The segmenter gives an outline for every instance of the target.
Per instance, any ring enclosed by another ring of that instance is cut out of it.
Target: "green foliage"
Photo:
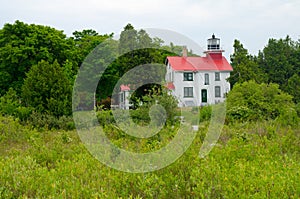
[[[173,122],[175,117],[175,116],[179,114],[177,108],[178,101],[177,100],[166,88],[162,87],[153,87],[149,92],[147,95],[142,96],[142,105],[137,108],[137,110],[141,112],[137,115],[141,115],[141,119],[145,120],[146,122],[149,121],[151,113],[148,112],[153,110],[152,115],[156,115],[156,121],[158,122],[162,120],[160,119],[164,117],[161,114],[163,109],[164,109],[166,114],[166,118],[169,122]],[[154,105],[160,105],[162,109],[159,108],[158,109],[154,107],[155,108],[151,110],[152,106],[156,106]]]
[[[75,64],[73,63],[68,60],[66,60],[65,64],[63,66],[63,70],[64,74],[67,79],[69,83],[69,85],[72,89],[75,80],[76,78],[77,71],[77,67],[73,65]]]
[[[246,81],[253,80],[259,83],[265,82],[267,77],[264,75],[257,62],[256,57],[254,57],[248,53],[248,50],[244,48],[240,41],[236,40],[234,42],[233,48],[234,46],[234,51],[233,55],[230,56],[231,62],[232,68],[233,66],[233,72],[232,70],[231,75],[228,80],[233,88],[234,83],[241,83]]]
[[[209,121],[211,118],[212,110],[212,106],[208,105],[209,106],[204,106],[200,107],[199,113],[201,114],[199,116],[200,122]]]
[[[75,125],[73,119],[70,117],[66,116],[56,117],[52,115],[47,114],[38,112],[32,112],[32,114],[28,117],[27,121],[28,125],[30,125],[40,130],[50,130],[54,129],[71,130],[75,129]]]
[[[112,37],[114,35],[112,34],[108,35],[106,34],[102,35],[98,34],[95,30],[89,29],[85,29],[87,30],[77,31],[73,32],[74,38],[75,47],[74,52],[76,58],[79,66],[80,66],[88,54],[92,52],[92,50],[98,46],[100,44],[107,39]]]
[[[1,153],[5,148],[7,146],[3,145],[2,146],[2,142],[9,143],[16,143],[24,141],[29,132],[28,129],[24,128],[19,122],[12,117],[10,116],[5,116],[7,117],[0,116],[0,155],[3,153]]]
[[[259,57],[261,67],[267,75],[270,82],[276,83],[280,85],[280,88],[285,91],[289,91],[285,89],[287,85],[287,80],[291,77],[296,73],[299,72],[299,62],[300,60],[296,53],[297,53],[297,48],[299,48],[295,42],[294,43],[288,35],[285,39],[280,39],[278,40],[274,39],[270,39],[266,47],[264,48]]]
[[[16,91],[11,88],[10,88],[5,95],[0,98],[0,111],[2,114],[9,115],[14,115],[16,112],[16,110],[20,105],[18,97]]]
[[[111,110],[101,110],[96,112],[98,113],[96,114],[99,124],[103,126],[112,124],[113,122],[114,124],[114,118],[112,114]]]
[[[23,123],[21,124],[28,124],[38,129],[58,129],[71,130],[75,128],[74,122],[73,122],[72,118],[66,116],[62,116],[58,118],[52,115],[47,114],[34,111],[35,109],[32,107],[27,107],[23,106],[20,102],[20,100],[15,91],[11,88],[10,88],[6,94],[0,98],[0,113],[2,113],[2,115],[13,116],[18,119]]]
[[[11,118],[0,117],[0,135],[18,135],[12,140],[0,139],[0,198],[7,198],[74,198],[199,198],[298,198],[300,191],[299,176],[300,140],[298,128],[283,127],[275,121],[248,123],[237,123],[223,127],[223,132],[218,143],[207,157],[201,159],[198,155],[201,144],[201,135],[207,132],[207,126],[200,127],[198,135],[192,145],[181,158],[169,166],[158,171],[140,174],[136,174],[120,172],[110,168],[96,160],[84,147],[75,131],[51,131],[37,132],[20,125]],[[168,137],[173,131],[171,126],[167,126],[159,138],[135,140],[120,135],[114,127],[108,126],[106,130],[111,133],[109,137],[111,141],[127,150],[131,149],[139,152],[155,150],[167,143],[173,137]]]
[[[300,141],[299,130],[300,102],[299,104],[300,44],[288,38],[276,40],[270,39],[267,46],[256,56],[251,56],[237,39],[234,43],[234,53],[231,57],[231,63],[234,69],[229,81],[234,86],[227,99],[227,123],[224,127],[219,141],[209,155],[203,159],[199,159],[199,149],[207,132],[213,106],[200,107],[200,121],[198,135],[186,153],[173,164],[158,171],[141,174],[124,173],[109,168],[92,157],[82,144],[76,132],[74,123],[71,117],[71,91],[79,66],[87,55],[100,43],[103,48],[94,50],[93,53],[102,55],[101,59],[90,59],[89,66],[101,66],[110,65],[102,76],[97,91],[97,96],[108,109],[112,90],[118,79],[134,67],[145,64],[164,63],[166,55],[181,54],[182,47],[172,44],[163,47],[163,41],[158,38],[152,38],[143,30],[137,31],[130,23],[125,27],[119,41],[112,40],[112,34],[99,35],[95,30],[74,31],[74,37],[68,38],[63,32],[49,27],[16,21],[14,24],[5,24],[0,31],[0,179],[0,198],[181,198],[300,198],[299,179]],[[126,150],[143,153],[159,150],[170,142],[178,131],[179,123],[172,120],[177,114],[177,100],[162,88],[157,89],[152,85],[144,88],[150,89],[146,96],[137,95],[143,104],[135,110],[129,110],[133,121],[141,125],[148,124],[151,118],[158,124],[164,116],[161,107],[165,109],[167,122],[159,133],[149,139],[140,139],[128,135],[117,126],[110,110],[101,110],[96,113],[98,121],[112,143]],[[94,70],[86,77],[88,85],[89,79],[100,78]],[[94,98],[83,89],[80,94],[87,99]],[[292,97],[279,89],[292,95],[296,106],[292,103]],[[142,82],[144,77],[136,77]]]
[[[298,103],[299,99],[299,89],[300,59],[300,45],[299,41],[292,41],[288,35],[285,39],[269,39],[267,46],[263,50],[263,51],[259,53],[258,60],[260,66],[264,72],[267,77],[268,75],[268,81],[279,84],[280,89],[281,89],[287,93],[291,94],[294,98],[294,102]]]
[[[296,104],[296,110],[299,118],[300,118],[300,102]]]
[[[103,64],[110,64],[106,70],[102,75],[97,88],[97,98],[101,100],[111,96],[114,88],[118,81],[125,73],[129,71],[135,67],[140,66],[148,67],[147,76],[143,73],[144,74],[136,74],[135,78],[138,82],[136,83],[142,82],[149,77],[161,77],[161,74],[157,74],[157,70],[151,70],[151,66],[156,65],[164,65],[166,56],[170,55],[174,55],[173,48],[166,46],[162,46],[163,41],[158,38],[151,38],[147,32],[143,29],[138,31],[130,24],[127,24],[124,29],[121,33],[119,41],[112,45],[110,45],[114,48],[106,49],[106,54],[108,54],[104,59],[112,62],[106,62]],[[160,73],[165,73],[164,66]],[[103,54],[103,52],[100,52],[96,55]],[[176,46],[178,49],[179,47],[182,51],[182,47]],[[111,57],[115,58],[115,60],[109,58]],[[103,50],[107,47],[103,46]],[[105,42],[101,45],[103,45],[107,42]],[[100,57],[94,56],[98,58]]]
[[[300,103],[300,76],[298,74],[294,74],[291,78],[288,79],[287,90],[287,92],[293,96],[293,101],[296,103]]]
[[[46,26],[30,24],[32,25],[17,21],[13,24],[5,24],[3,28],[0,31],[0,57],[1,55],[0,64],[0,95],[2,95],[11,87],[18,92],[20,91],[26,72],[28,72],[33,65],[35,65],[42,60],[46,60],[51,63],[57,60],[62,66],[66,59],[73,60],[72,53],[74,46],[73,41],[65,36],[64,32]]]
[[[259,83],[274,83],[278,84],[280,89],[294,96],[294,102],[298,103],[299,99],[299,87],[300,61],[299,57],[300,53],[300,46],[299,41],[292,41],[288,35],[285,39],[269,39],[268,43],[261,52],[260,50],[257,57],[249,54],[248,52],[238,40],[234,40],[234,53],[230,56],[231,60],[231,64],[234,70],[231,74],[230,78],[228,79],[232,87],[236,82],[241,83],[246,81],[253,80]]]
[[[41,112],[45,112],[49,114],[57,117],[71,114],[71,89],[70,84],[61,67],[56,61],[52,65],[45,61],[41,61],[37,65],[33,66],[29,72],[27,73],[27,77],[24,82],[22,89],[22,97],[26,106],[34,107],[36,111]]]
[[[280,90],[278,84],[258,84],[253,81],[249,81],[241,84],[236,84],[233,89],[229,93],[226,101],[227,103],[227,119],[230,121],[238,120],[242,121],[251,120],[270,119],[274,119],[280,116],[283,117],[283,115],[289,118],[289,111],[295,112],[294,105],[292,101],[292,96],[285,93]],[[290,117],[294,117],[294,115],[290,115]],[[293,121],[294,119],[290,120]]]
[[[33,109],[34,108],[21,106],[20,99],[17,95],[16,91],[11,88],[10,88],[4,96],[0,97],[0,113],[2,113],[4,115],[8,115],[13,116],[20,119],[21,121],[25,121],[30,115]]]
[[[141,125],[145,125],[149,124],[151,119],[150,120],[149,111],[149,107],[147,106],[142,106],[134,110],[130,110],[130,116],[134,122]]]

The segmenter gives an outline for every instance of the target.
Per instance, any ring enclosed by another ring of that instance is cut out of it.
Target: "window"
[[[120,95],[120,102],[124,102],[124,94],[123,91]]]
[[[220,86],[215,86],[215,97],[221,97],[221,90]]]
[[[206,73],[205,76],[204,85],[209,85],[209,74]]]
[[[215,81],[220,81],[220,72],[215,72]]]
[[[183,73],[184,77],[184,81],[193,81],[193,73],[189,72],[190,73]]]
[[[193,87],[184,87],[184,97],[193,97]]]

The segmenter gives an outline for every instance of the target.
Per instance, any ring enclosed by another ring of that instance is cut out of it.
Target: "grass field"
[[[275,121],[248,123],[237,123],[224,126],[220,139],[209,155],[204,158],[199,158],[199,149],[207,131],[208,123],[201,123],[198,133],[190,148],[176,161],[167,167],[157,171],[146,173],[136,174],[121,172],[110,168],[96,160],[87,150],[79,138],[76,131],[38,131],[29,127],[21,125],[12,118],[0,117],[0,198],[300,198],[300,131],[299,127],[279,126]],[[108,137],[123,147],[144,149],[156,149],[167,142],[173,132],[165,130],[163,135],[155,137],[147,141],[136,142],[116,131],[112,132]],[[113,131],[113,126],[107,129]],[[124,146],[124,140],[128,144]]]

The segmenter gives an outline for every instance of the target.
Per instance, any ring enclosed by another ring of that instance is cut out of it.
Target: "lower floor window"
[[[220,86],[215,86],[215,97],[221,97],[221,90]]]
[[[184,87],[184,97],[193,97],[193,87]]]

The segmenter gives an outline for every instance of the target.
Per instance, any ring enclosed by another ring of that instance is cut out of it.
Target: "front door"
[[[201,92],[201,98],[202,100],[201,99],[202,103],[207,103],[207,89],[202,89]]]

